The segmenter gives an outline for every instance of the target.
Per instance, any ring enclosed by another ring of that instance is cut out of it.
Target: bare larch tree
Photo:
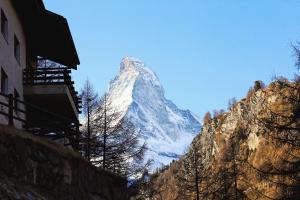
[[[108,170],[125,177],[133,177],[143,173],[144,168],[145,170],[144,156],[146,149],[146,144],[139,141],[140,133],[136,129],[132,123],[127,120],[118,112],[116,112],[114,108],[108,100],[107,94],[104,94],[100,101],[99,105],[91,117],[91,129],[92,135],[91,154],[92,162],[96,165],[104,169]]]
[[[83,88],[81,90],[80,96],[82,100],[82,109],[84,117],[86,121],[86,126],[80,131],[84,134],[81,135],[81,148],[84,153],[86,158],[90,161],[90,150],[91,136],[90,123],[90,119],[91,113],[93,113],[98,106],[99,104],[99,100],[98,95],[95,91],[93,86],[89,80],[87,79],[85,83]]]

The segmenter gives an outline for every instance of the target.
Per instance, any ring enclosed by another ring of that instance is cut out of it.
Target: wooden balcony
[[[58,67],[53,68],[49,67],[46,68],[40,67],[33,69],[25,69],[23,78],[24,88],[24,97],[25,101],[29,103],[58,114],[62,116],[76,120],[78,119],[78,115],[80,112],[81,105],[81,101],[74,87],[74,83],[71,79],[70,75],[71,71],[69,68],[63,67],[62,68]],[[29,117],[36,118],[36,116],[26,116]]]

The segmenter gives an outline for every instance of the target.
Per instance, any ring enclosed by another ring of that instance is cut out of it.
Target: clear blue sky
[[[166,91],[166,97],[170,99],[181,108],[190,109],[201,117],[205,112],[227,107],[228,99],[232,97],[243,98],[255,80],[262,80],[268,83],[273,75],[282,75],[292,78],[296,70],[294,66],[294,59],[290,43],[300,40],[300,0],[255,0],[251,1],[237,0],[116,0],[65,0],[61,1],[53,0],[44,0],[47,9],[65,16],[68,20],[81,61],[79,68],[73,75],[78,90],[88,76],[100,95],[107,89],[109,82],[118,72],[121,59],[125,56],[129,55],[137,57],[144,61],[159,77]]]

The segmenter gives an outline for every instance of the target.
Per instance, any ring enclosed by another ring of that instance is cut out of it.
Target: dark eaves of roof
[[[76,48],[69,27],[67,20],[62,16],[47,10],[46,10],[42,0],[12,0],[13,3],[23,25],[27,38],[27,42],[32,54],[46,58],[54,61],[66,66],[76,69],[80,63]]]

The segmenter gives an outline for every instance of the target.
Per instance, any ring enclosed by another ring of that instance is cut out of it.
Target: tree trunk
[[[87,154],[86,152],[87,156],[86,154],[88,160],[90,160],[90,109],[89,100],[88,102],[87,113],[88,115],[87,130],[88,128],[87,133]]]
[[[199,183],[199,179],[198,168],[197,161],[198,161],[195,151],[194,154],[194,161],[195,173],[195,177],[196,193],[196,200],[200,200]]]
[[[237,186],[237,176],[236,161],[235,148],[235,144],[234,144],[232,149],[233,153],[233,167],[234,179],[235,189],[234,187],[235,191],[235,198],[236,200],[238,199]]]
[[[106,96],[103,98],[105,98],[104,103],[104,127],[103,142],[103,169],[106,169],[106,147],[107,131],[107,115],[106,102],[107,104],[106,100]]]

